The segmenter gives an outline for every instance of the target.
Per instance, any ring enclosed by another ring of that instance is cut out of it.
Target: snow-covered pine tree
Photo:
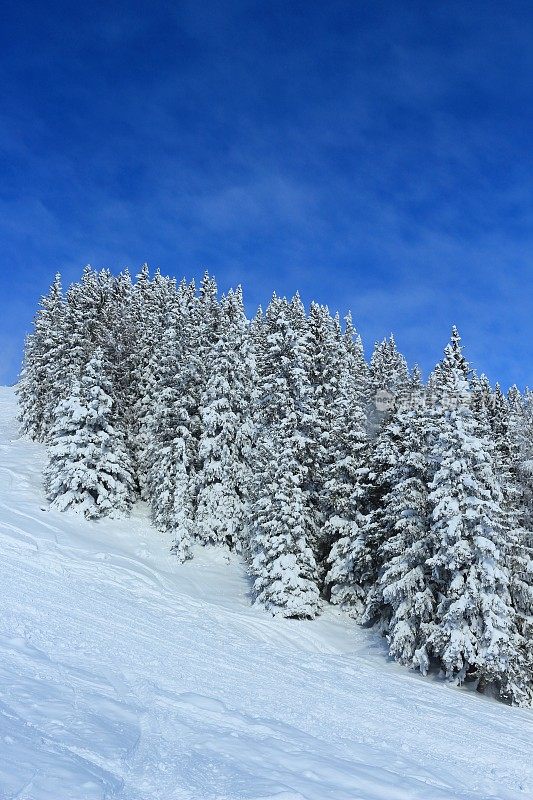
[[[244,310],[241,291],[239,287],[235,292],[230,290],[221,303],[217,337],[211,349],[207,364],[207,383],[201,399],[200,414],[202,423],[199,447],[200,470],[198,475],[196,521],[198,539],[204,542],[226,544],[232,549],[241,549],[244,541],[244,528],[250,485],[253,432],[251,413],[255,378],[255,362],[252,351],[249,327]]]
[[[360,509],[358,545],[354,553],[352,579],[359,588],[358,595],[365,598],[364,611],[359,610],[356,615],[363,624],[372,624],[379,621],[385,628],[389,610],[384,607],[379,579],[388,556],[386,552],[387,542],[395,536],[395,528],[398,517],[394,509],[397,496],[393,493],[402,469],[399,465],[404,449],[404,428],[411,422],[409,412],[423,403],[421,377],[417,366],[410,375],[403,357],[398,353],[392,337],[384,351],[389,355],[389,362],[376,362],[391,365],[390,372],[383,372],[382,384],[388,394],[388,407],[378,408],[379,430],[369,449],[368,468],[360,483]],[[378,389],[375,398],[379,397]]]
[[[482,374],[479,376],[473,372],[470,380],[471,390],[471,406],[475,414],[485,423],[492,417],[492,409],[494,398],[493,392],[489,381],[486,375]]]
[[[430,486],[429,502],[432,508],[431,534],[435,542],[435,551],[429,561],[439,597],[434,620],[428,628],[427,647],[450,679],[461,682],[469,675],[483,682],[502,684],[513,658],[514,618],[509,591],[509,577],[505,563],[505,541],[502,526],[502,493],[495,473],[493,451],[487,428],[476,417],[472,408],[470,388],[467,379],[469,368],[460,346],[458,334],[454,328],[451,344],[447,346],[435,383],[437,403],[433,413],[433,430],[430,457],[434,465],[434,476]]]
[[[375,345],[370,361],[369,378],[370,402],[368,412],[369,422],[374,435],[378,433],[383,422],[387,420],[405,393],[409,382],[409,370],[404,356],[399,352],[392,334],[389,339],[385,339]]]
[[[310,307],[309,318],[306,325],[301,328],[302,343],[305,348],[309,388],[308,409],[305,422],[307,445],[305,489],[305,502],[308,518],[309,542],[315,555],[321,583],[327,570],[326,560],[331,546],[330,531],[326,530],[326,523],[334,514],[332,502],[326,487],[339,457],[337,431],[339,406],[341,390],[340,386],[343,364],[346,354],[339,324],[330,314],[328,308],[313,302]]]
[[[255,337],[257,333],[258,337],[263,323],[264,317],[262,306],[260,305],[250,323],[250,332],[254,346],[255,348]]]
[[[527,389],[522,396],[516,387],[512,387],[508,395],[509,420],[508,421],[510,438],[513,444],[514,456],[514,462],[516,466],[516,476],[522,497],[523,519],[524,525],[528,530],[533,531],[533,393]]]
[[[371,592],[366,614],[370,618],[378,618],[388,640],[390,653],[400,664],[419,669],[425,675],[430,664],[426,647],[427,625],[433,620],[436,603],[435,587],[428,561],[434,549],[431,537],[428,501],[428,455],[429,419],[421,386],[413,405],[399,409],[388,424],[396,429],[397,452],[395,464],[391,467],[388,477],[388,490],[383,499],[385,527],[388,535],[378,550],[378,579]]]
[[[113,403],[110,384],[106,377],[102,349],[98,349],[85,366],[80,380],[75,379],[71,386],[69,396],[59,401],[54,412],[54,423],[49,434],[48,463],[45,473],[45,485],[48,497],[53,507],[63,510],[72,509],[92,519],[114,514],[128,512],[134,499],[132,467],[121,434],[113,426]]]
[[[472,369],[464,354],[460,336],[457,328],[454,324],[452,327],[450,340],[444,363],[445,369],[447,369],[449,363],[455,366],[467,381],[472,375]]]
[[[128,433],[137,481],[142,499],[147,500],[147,472],[146,459],[147,437],[147,415],[153,406],[150,391],[154,379],[151,370],[155,344],[162,332],[158,329],[157,318],[157,304],[148,266],[145,262],[138,274],[132,289],[130,310],[132,331],[135,343],[131,358],[130,372],[131,376],[130,389],[131,416]]]
[[[360,382],[358,372],[351,370],[352,362],[348,357],[342,364],[338,393],[333,402],[333,423],[329,446],[327,478],[325,482],[323,502],[328,515],[325,527],[325,536],[330,545],[327,561],[328,570],[324,581],[326,594],[332,603],[340,605],[356,616],[362,614],[364,606],[364,595],[354,576],[354,557],[359,546],[362,517],[361,501],[364,495],[362,485],[366,479],[367,471],[366,464],[369,446],[366,419],[361,403]]]
[[[133,354],[131,372],[132,376],[130,440],[136,469],[136,474],[141,496],[146,501],[150,500],[147,486],[148,476],[148,468],[149,428],[157,394],[157,383],[160,367],[160,353],[161,343],[168,317],[180,313],[180,297],[175,285],[175,281],[161,275],[158,270],[151,281],[148,266],[144,265],[133,288],[131,308],[136,344]],[[184,335],[184,326],[180,324],[180,335]]]
[[[366,468],[362,473],[358,486],[360,512],[357,527],[357,539],[351,553],[351,570],[352,596],[357,598],[358,602],[351,608],[345,609],[359,621],[366,624],[375,621],[375,609],[372,592],[377,583],[380,569],[380,548],[392,534],[392,524],[385,512],[385,498],[393,486],[394,468],[397,462],[399,445],[399,431],[397,426],[391,423],[391,417],[382,420],[382,428],[377,438],[369,446]]]
[[[102,356],[110,381],[114,377],[110,353],[116,334],[111,319],[113,301],[112,297],[114,280],[108,270],[95,271],[88,265],[84,270],[81,281],[71,285],[66,294],[60,335],[61,344],[54,352],[50,350],[50,368],[55,374],[53,403],[49,407],[50,415],[59,400],[69,398],[72,382],[80,380],[83,370],[97,348],[102,348]],[[114,413],[118,410],[113,401]],[[112,381],[110,390],[114,391]]]
[[[312,550],[307,541],[305,521],[304,494],[302,488],[304,473],[300,451],[301,447],[296,426],[297,416],[292,398],[288,397],[285,413],[276,426],[263,432],[258,443],[256,455],[260,467],[255,476],[255,499],[250,526],[251,571],[255,578],[254,584],[255,600],[273,614],[291,618],[311,618],[317,615],[319,604],[319,594],[316,564]]]
[[[67,304],[66,313],[66,321],[67,337],[70,345],[68,358],[70,371],[75,378],[79,378],[87,362],[91,357],[97,347],[102,347],[103,357],[107,360],[109,339],[110,335],[108,315],[110,309],[112,284],[109,272],[105,269],[99,273],[94,270],[88,265],[84,268],[81,281],[70,286],[66,295]]]
[[[192,438],[187,440],[186,457],[189,463],[188,470],[197,473],[200,466],[198,452],[201,426],[200,405],[207,378],[207,360],[217,332],[219,308],[216,282],[206,273],[203,277],[198,297],[194,281],[187,283],[183,280],[177,289],[157,273],[150,285],[146,288],[146,275],[141,276],[145,285],[141,293],[145,296],[144,308],[148,307],[140,326],[144,345],[137,369],[136,433],[138,476],[142,496],[149,500],[147,463],[149,459],[150,441],[149,429],[151,428],[160,378],[161,365],[160,352],[163,333],[168,324],[168,314],[173,318],[172,327],[176,327],[177,345],[179,352],[179,387],[185,427]]]
[[[507,419],[507,441],[511,443],[510,455],[511,461],[510,484],[512,488],[510,502],[516,527],[510,550],[512,582],[511,589],[514,604],[523,634],[528,641],[530,650],[533,649],[533,476],[533,424],[529,416],[529,409],[520,410],[514,407]]]
[[[365,357],[363,343],[361,337],[354,327],[351,312],[348,312],[345,318],[345,326],[343,338],[347,357],[349,361],[355,387],[355,399],[362,409],[367,409],[371,398],[370,377],[370,370]]]
[[[109,308],[107,316],[109,329],[106,348],[107,356],[112,384],[114,388],[114,410],[117,421],[130,448],[133,449],[129,437],[133,421],[133,397],[132,388],[135,352],[137,344],[136,339],[136,333],[132,311],[132,300],[133,288],[130,272],[125,268],[111,283]]]
[[[327,579],[331,586],[331,597],[333,602],[337,602],[357,620],[366,624],[375,621],[380,607],[378,580],[381,568],[380,553],[385,542],[392,536],[394,523],[386,513],[385,498],[394,486],[395,478],[394,472],[401,444],[399,426],[392,422],[394,409],[400,407],[400,401],[408,391],[413,392],[413,380],[409,375],[405,361],[398,352],[392,336],[389,341],[385,341],[374,350],[372,370],[372,385],[377,407],[370,409],[371,423],[368,427],[370,437],[377,432],[377,438],[370,440],[366,450],[366,464],[359,471],[359,478],[354,488],[357,494],[357,514],[332,550],[329,560],[330,570]],[[386,392],[387,407],[380,408],[380,391]]]
[[[505,561],[510,580],[509,587],[515,618],[516,629],[513,633],[511,643],[512,657],[502,683],[502,694],[517,705],[531,705],[533,701],[533,627],[531,623],[533,612],[533,566],[531,534],[527,527],[528,505],[520,478],[522,460],[520,451],[519,438],[513,428],[514,411],[523,411],[520,394],[514,389],[507,400],[498,385],[492,390],[488,379],[483,375],[472,379],[472,407],[480,424],[488,426],[493,450],[494,465],[502,491],[503,528],[505,543]],[[519,428],[521,432],[528,428],[522,418]]]
[[[38,441],[45,442],[52,422],[52,414],[60,395],[60,387],[64,378],[61,368],[63,366],[69,345],[65,336],[65,305],[61,284],[61,276],[57,273],[48,294],[40,300],[40,308],[35,319],[33,332],[26,339],[23,367],[17,388],[17,392],[20,411],[21,432]]]
[[[180,560],[184,561],[191,557],[191,545],[195,535],[194,516],[194,494],[196,477],[194,465],[195,445],[190,419],[182,393],[182,376],[184,353],[184,344],[179,326],[182,321],[177,314],[169,312],[166,319],[165,330],[157,352],[157,370],[152,369],[153,380],[152,407],[147,418],[145,462],[147,495],[150,503],[153,522],[160,530],[172,532],[174,543],[173,548]]]
[[[202,424],[200,410],[202,396],[207,384],[208,376],[208,366],[211,353],[219,335],[221,311],[216,280],[205,271],[200,283],[198,295],[198,300],[195,311],[196,321],[194,328],[195,340],[194,349],[197,357],[195,364],[197,373],[194,380],[194,389],[191,383],[191,401],[194,395],[195,410],[192,415],[195,436],[198,444],[200,439]]]
[[[361,543],[360,532],[363,521],[363,501],[365,493],[363,487],[366,483],[368,472],[367,463],[370,450],[366,412],[369,408],[370,396],[370,373],[365,359],[361,337],[356,333],[350,312],[345,319],[345,330],[342,338],[343,348],[339,368],[338,392],[331,402],[331,418],[332,424],[329,451],[327,458],[327,478],[324,485],[324,496],[322,500],[327,516],[325,536],[329,546],[327,561],[327,571],[324,582],[326,596],[349,611],[355,616],[361,616],[364,606],[364,593],[354,577],[354,556]]]
[[[257,435],[250,515],[250,568],[255,580],[256,601],[275,614],[291,617],[312,618],[319,610],[319,593],[316,563],[308,538],[310,534],[305,506],[304,483],[306,475],[307,439],[305,433],[308,416],[309,388],[305,354],[300,333],[294,326],[294,305],[274,295],[269,305],[257,337],[258,393],[255,412]]]
[[[198,461],[198,428],[199,400],[205,367],[201,360],[199,344],[202,328],[199,303],[194,284],[182,281],[176,291],[175,283],[157,273],[148,286],[145,271],[141,275],[141,293],[148,311],[141,326],[144,347],[138,364],[136,418],[137,432],[137,469],[142,495],[151,505],[155,524],[162,529],[174,531],[175,550],[182,561],[190,557],[190,546],[195,534],[194,515],[196,473]]]
[[[493,393],[488,414],[494,448],[496,466],[502,487],[504,503],[506,542],[506,562],[510,577],[510,591],[518,634],[515,640],[515,657],[504,687],[504,693],[514,703],[527,706],[533,705],[533,529],[531,507],[531,475],[527,468],[527,447],[533,455],[533,427],[528,426],[521,401],[515,402],[519,397],[512,394],[510,401],[505,397],[497,383]]]

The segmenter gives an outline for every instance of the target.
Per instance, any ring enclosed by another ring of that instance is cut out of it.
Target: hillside
[[[138,507],[130,519],[91,523],[75,516],[49,511],[41,490],[42,448],[18,438],[14,390],[0,389],[0,600],[3,608],[0,633],[0,798],[24,800],[186,800],[435,800],[512,799],[533,797],[532,714],[411,673],[387,660],[384,644],[371,632],[362,630],[331,608],[314,622],[274,619],[249,605],[249,584],[238,559],[214,550],[198,550],[193,561],[181,567],[169,551],[171,539],[151,529],[144,508]]]

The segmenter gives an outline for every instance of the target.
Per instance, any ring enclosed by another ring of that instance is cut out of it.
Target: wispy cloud
[[[143,260],[177,275],[214,271],[224,288],[239,281],[245,285],[250,311],[275,289],[289,294],[297,289],[343,311],[351,306],[368,345],[393,330],[410,358],[429,369],[438,358],[452,322],[460,325],[477,366],[505,383],[530,381],[532,325],[528,292],[532,251],[531,140],[531,14],[519,3],[428,4],[354,3],[235,3],[156,3],[147,11],[129,4],[98,8],[16,12],[5,20],[2,62],[8,88],[0,115],[0,147],[4,155],[0,199],[0,234],[3,244],[3,294],[9,310],[0,323],[21,342],[38,298],[58,267],[70,281],[85,263],[135,269]]]

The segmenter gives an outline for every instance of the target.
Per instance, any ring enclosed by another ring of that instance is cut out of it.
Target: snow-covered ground
[[[414,675],[387,660],[383,642],[329,608],[313,623],[275,619],[249,606],[249,586],[239,560],[216,551],[199,550],[193,562],[180,567],[169,551],[170,540],[151,529],[142,507],[128,520],[94,523],[48,510],[41,490],[42,448],[17,438],[14,390],[0,390],[0,798],[26,800],[95,800],[102,797],[129,800],[371,800],[533,798],[533,714]]]

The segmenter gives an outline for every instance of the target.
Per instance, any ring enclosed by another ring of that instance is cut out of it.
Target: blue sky
[[[214,272],[222,288],[242,282],[250,312],[274,291],[314,298],[344,313],[350,307],[369,352],[373,341],[393,332],[410,363],[419,362],[426,373],[439,358],[453,322],[459,326],[469,356],[479,370],[506,385],[532,383],[533,195],[533,8],[529,2],[379,2],[206,0],[190,2],[3,2],[0,24],[0,244],[0,383],[16,379],[24,334],[29,329],[36,304],[58,269],[67,283],[78,277],[84,265],[137,271],[142,261],[178,277]]]

